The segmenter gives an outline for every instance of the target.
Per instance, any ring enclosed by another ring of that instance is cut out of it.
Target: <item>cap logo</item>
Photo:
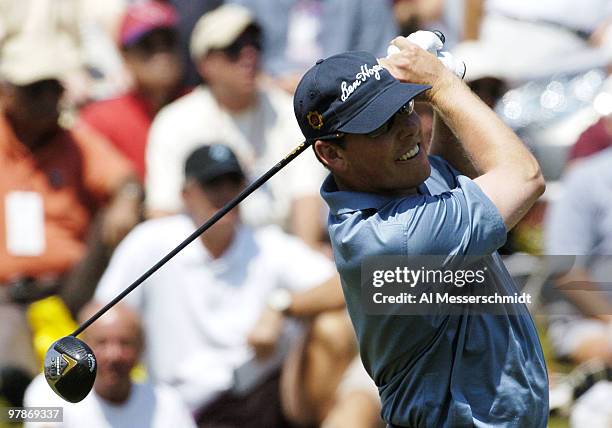
[[[230,157],[231,156],[229,148],[226,147],[222,145],[212,145],[209,150],[209,157],[218,162],[220,162],[227,161]]]
[[[362,83],[366,82],[369,78],[373,76],[376,80],[380,80],[380,72],[384,68],[379,64],[374,65],[370,68],[367,63],[361,66],[360,71],[355,77],[356,79],[353,83],[349,84],[345,81],[342,82],[341,87],[341,93],[342,91],[341,99],[344,103],[355,91]]]
[[[307,120],[310,126],[316,130],[320,130],[323,125],[323,118],[321,114],[317,111],[310,111],[307,116]]]

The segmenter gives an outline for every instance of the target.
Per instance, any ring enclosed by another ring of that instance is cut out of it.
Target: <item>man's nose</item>
[[[121,344],[117,343],[109,343],[104,347],[104,351],[102,353],[103,358],[109,361],[115,361],[121,357],[123,350]]]
[[[257,62],[259,58],[260,52],[258,49],[253,46],[248,45],[243,47],[240,51],[240,55],[239,57],[240,61],[242,61]]]
[[[396,125],[398,125],[398,131],[400,138],[412,138],[420,133],[420,120],[417,114],[414,113],[408,116],[404,116],[400,115],[396,116]],[[398,121],[397,119],[401,117]]]

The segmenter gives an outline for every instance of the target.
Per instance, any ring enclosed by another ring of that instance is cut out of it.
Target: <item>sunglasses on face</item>
[[[252,47],[261,53],[262,48],[261,33],[256,27],[251,27],[246,30],[229,46],[219,50],[232,61],[238,60],[242,51],[246,47]]]
[[[410,100],[409,102],[404,105],[389,119],[382,125],[373,131],[365,134],[368,138],[376,138],[388,132],[393,126],[395,117],[398,115],[403,115],[407,116],[411,115],[414,111],[414,100]],[[336,133],[319,138],[323,140],[334,142],[342,139],[346,134],[342,132],[336,132]]]
[[[56,97],[60,97],[64,91],[64,87],[62,85],[58,80],[53,79],[49,79],[36,82],[29,85],[23,86],[19,86],[18,90],[21,95],[29,99],[37,99],[42,97],[46,95],[50,95]]]
[[[389,131],[393,126],[396,115],[411,115],[414,111],[414,100],[410,100],[407,104],[403,105],[393,116],[382,125],[376,129],[366,134],[365,135],[369,138],[376,138],[383,135]]]
[[[221,187],[225,185],[230,185],[236,187],[240,187],[243,183],[245,178],[242,174],[234,172],[229,172],[231,173],[226,173],[207,180],[199,180],[200,185],[204,190],[213,192],[217,190]]]
[[[178,37],[175,31],[166,29],[161,29],[153,31],[144,37],[132,46],[127,49],[127,50],[142,56],[149,56],[159,52],[171,52],[175,50],[178,45]]]

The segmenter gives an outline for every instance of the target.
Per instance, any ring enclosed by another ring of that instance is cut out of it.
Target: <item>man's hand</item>
[[[107,207],[103,216],[101,236],[105,245],[114,248],[141,219],[142,203],[142,190],[139,184],[133,181],[127,181],[117,192]]]
[[[249,345],[253,348],[257,359],[264,360],[273,354],[282,333],[284,318],[283,314],[270,308],[265,308],[255,326],[248,336],[247,340]]]
[[[444,66],[442,62],[435,56],[403,37],[398,37],[392,41],[392,45],[400,49],[401,51],[383,59],[379,59],[379,63],[385,67],[395,78],[402,82],[427,85],[431,85],[432,89],[424,94],[430,102],[437,92],[461,82],[456,76]]]

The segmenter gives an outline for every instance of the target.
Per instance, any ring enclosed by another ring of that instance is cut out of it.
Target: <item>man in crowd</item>
[[[127,161],[105,141],[84,130],[65,130],[58,125],[60,99],[63,91],[61,80],[69,63],[62,61],[62,51],[42,42],[24,39],[4,45],[0,54],[0,215],[0,292],[2,296],[0,307],[3,327],[0,342],[0,364],[13,363],[36,371],[37,365],[29,350],[31,346],[23,309],[14,302],[25,303],[66,284],[79,262],[90,252],[96,252],[86,244],[93,217],[100,214],[95,238],[89,241],[96,247],[112,248],[138,220],[140,200],[133,192],[135,179]],[[96,260],[89,260],[92,264],[85,270],[89,274],[95,271]]]
[[[246,8],[236,5],[225,5],[201,17],[194,31],[191,42],[191,53],[205,84],[162,109],[154,121],[150,131],[147,152],[146,205],[151,215],[180,212],[182,205],[180,194],[182,179],[181,169],[188,154],[200,145],[221,142],[230,145],[236,153],[250,178],[254,178],[267,170],[293,149],[302,139],[291,114],[291,100],[282,90],[260,86],[257,80],[260,69],[261,41],[261,30]],[[295,161],[292,167],[281,172],[245,202],[242,212],[246,222],[252,225],[277,223],[304,239],[309,244],[316,245],[322,232],[321,205],[317,190],[322,178],[321,169],[309,154]]]
[[[142,3],[136,3],[128,7],[120,25],[118,40],[125,64],[132,78],[132,89],[119,97],[90,104],[81,111],[80,118],[110,141],[130,160],[140,179],[144,182],[145,172],[145,148],[149,129],[155,115],[160,109],[180,95],[182,74],[177,37],[177,17],[173,7],[160,1],[152,0]]]
[[[547,214],[545,226],[545,253],[551,256],[550,265],[556,271],[555,286],[556,292],[550,296],[549,309],[549,336],[557,357],[580,363],[596,359],[612,365],[612,293],[609,289],[612,267],[610,256],[612,252],[612,208],[605,195],[611,191],[611,173],[612,149],[608,148],[581,161],[567,171],[562,180],[563,189],[559,198],[552,203]]]
[[[143,330],[138,314],[124,304],[118,304],[105,314],[84,332],[83,338],[91,348],[96,356],[97,370],[93,391],[79,403],[67,403],[52,392],[42,374],[38,375],[27,389],[24,402],[26,406],[57,406],[63,408],[63,422],[50,423],[26,422],[25,427],[48,427],[79,428],[85,426],[95,428],[130,426],[161,428],[173,426],[189,428],[195,426],[193,418],[185,405],[174,390],[167,387],[157,386],[148,382],[136,383],[131,380],[130,373],[139,361],[144,344]],[[80,312],[78,321],[83,322],[103,307],[100,303],[90,302]]]
[[[362,426],[371,426],[377,419],[378,404],[376,399],[350,401],[351,394],[336,395],[338,385],[343,382],[344,373],[356,354],[354,339],[343,306],[342,293],[332,265],[325,257],[273,225],[256,229],[240,224],[238,207],[224,216],[198,239],[177,255],[174,260],[126,297],[125,302],[142,313],[148,342],[147,367],[153,379],[175,386],[195,414],[201,427],[268,427],[285,426],[289,419],[303,423],[320,423],[331,413],[335,419],[358,420]],[[187,213],[147,221],[135,228],[118,247],[96,291],[96,299],[107,302],[168,252],[244,188],[245,176],[233,152],[224,145],[214,144],[196,149],[187,159],[185,166],[185,182],[182,195]],[[306,333],[299,327],[295,320],[304,321]],[[366,386],[352,389],[370,390],[372,384]]]

